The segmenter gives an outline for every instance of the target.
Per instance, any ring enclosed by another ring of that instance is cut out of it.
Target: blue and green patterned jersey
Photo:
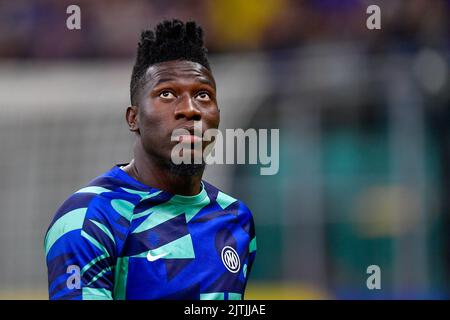
[[[252,214],[245,204],[202,180],[202,191],[194,196],[176,195],[144,185],[130,176],[117,165],[113,168],[70,196],[57,211],[45,237],[45,250],[48,273],[50,299],[243,299],[245,288],[256,255],[256,241]]]

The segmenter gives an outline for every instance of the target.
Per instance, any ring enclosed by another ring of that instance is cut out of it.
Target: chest
[[[235,216],[230,214],[212,214],[199,219],[193,219],[188,223],[183,215],[172,218],[159,225],[142,232],[132,233],[128,236],[124,252],[128,253],[123,264],[116,272],[126,273],[126,299],[196,299],[213,294],[218,294],[219,298],[229,295],[241,295],[245,287],[248,256],[249,236],[240,226]]]

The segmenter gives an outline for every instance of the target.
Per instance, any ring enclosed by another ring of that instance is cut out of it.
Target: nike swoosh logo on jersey
[[[150,250],[147,255],[147,260],[151,262],[155,261],[167,255],[169,253],[167,252],[157,255],[152,255]]]

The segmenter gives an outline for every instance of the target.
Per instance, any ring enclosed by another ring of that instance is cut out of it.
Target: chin
[[[205,163],[199,164],[174,164],[174,163],[170,161],[169,163],[169,167],[170,171],[171,172],[178,175],[187,176],[201,175],[202,174],[204,170],[206,165]]]

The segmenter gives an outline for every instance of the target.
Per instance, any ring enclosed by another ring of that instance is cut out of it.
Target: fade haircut
[[[192,21],[185,23],[175,19],[170,21],[166,20],[158,24],[154,30],[146,30],[141,33],[140,40],[138,44],[136,60],[132,72],[130,87],[130,94],[131,104],[137,106],[139,103],[139,98],[140,92],[146,82],[146,72],[151,65],[161,62],[176,60],[186,60],[196,62],[202,65],[209,70],[211,70],[207,57],[207,50],[204,45],[202,28]]]

